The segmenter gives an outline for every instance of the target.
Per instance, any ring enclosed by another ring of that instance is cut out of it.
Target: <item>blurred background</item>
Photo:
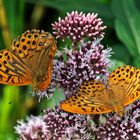
[[[12,40],[25,31],[25,30],[34,28],[42,30],[48,31],[52,34],[52,29],[51,24],[58,20],[58,17],[64,17],[67,12],[71,12],[73,10],[82,11],[86,13],[91,12],[98,13],[98,17],[102,18],[102,19],[107,27],[105,31],[105,36],[101,43],[107,47],[111,47],[113,51],[112,58],[111,58],[115,65],[113,66],[116,67],[124,64],[128,64],[133,66],[140,67],[140,0],[85,0],[25,0],[0,0],[0,50],[11,47]],[[31,86],[21,87],[17,87],[5,85],[0,85],[0,140],[12,140],[16,139],[16,134],[13,132],[15,131],[13,127],[16,125],[16,120],[22,119],[31,114],[38,115],[42,113],[42,110],[46,108],[52,104],[51,102],[42,101],[41,103],[38,103],[36,97],[32,96],[31,90]],[[57,101],[57,96],[55,97]]]

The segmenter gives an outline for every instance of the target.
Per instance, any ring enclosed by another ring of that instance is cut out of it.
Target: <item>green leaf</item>
[[[139,68],[140,68],[140,54],[138,57],[137,55],[134,59],[134,65]]]
[[[62,90],[61,90],[57,88],[53,94],[53,97],[49,100],[47,102],[47,107],[49,108],[53,108],[57,105],[58,105],[60,101],[64,99],[65,97]]]
[[[109,11],[111,11],[109,3],[109,1],[105,1],[93,0],[83,1],[85,0],[52,0],[54,1],[50,0],[42,0],[38,1],[34,0],[26,0],[26,2],[37,3],[37,4],[41,4],[45,6],[46,4],[46,6],[54,8],[64,13],[69,12],[73,10],[76,10],[86,12],[96,12],[103,16],[104,17],[109,17],[107,18],[113,17],[111,12]]]
[[[113,52],[112,57],[114,59],[119,60],[117,61],[122,61],[126,64],[128,64],[130,60],[130,55],[127,49],[124,45],[120,44],[116,44],[111,46]],[[126,57],[127,56],[129,57]]]
[[[1,27],[0,30],[0,50],[5,49],[5,46],[2,33]]]
[[[129,52],[132,56],[138,55],[138,51],[135,45],[135,43],[133,39],[131,38],[133,38],[131,34],[131,32],[129,32],[126,26],[125,25],[125,24],[118,20],[116,20],[115,23],[116,32],[118,37],[124,44],[127,48]]]
[[[3,99],[0,103],[1,108],[2,107],[0,111],[0,134],[3,134],[9,131],[10,131],[11,127],[14,127],[12,126],[13,122],[11,121],[14,121],[13,114],[17,112],[13,111],[15,112],[12,111],[16,109],[13,107],[15,106],[13,102],[16,100],[14,99],[19,99],[19,87],[9,86],[5,86],[4,90],[3,93],[4,91]],[[12,117],[11,115],[12,112]]]
[[[117,68],[118,67],[125,65],[124,62],[118,60],[112,59],[112,62],[113,64],[111,68],[109,68],[110,72],[111,72]]]
[[[24,0],[12,0],[12,3],[10,0],[6,0],[2,2],[4,2],[5,12],[6,10],[6,16],[10,31],[11,37],[14,38],[18,36],[20,32],[21,34],[23,30],[23,21],[24,15],[23,17],[24,13]]]
[[[140,54],[140,27],[139,29],[140,21],[140,14],[138,10],[136,8],[134,1],[130,0],[112,0],[112,10],[114,14],[116,19],[115,22],[115,27],[118,37],[126,46],[133,57],[136,55]]]

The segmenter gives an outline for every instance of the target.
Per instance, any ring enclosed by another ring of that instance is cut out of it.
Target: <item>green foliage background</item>
[[[57,20],[59,16],[63,18],[66,14],[66,12],[70,12],[73,10],[82,11],[86,13],[91,12],[98,13],[99,17],[104,21],[104,25],[107,25],[106,33],[104,38],[101,43],[108,47],[112,47],[114,53],[112,56],[112,61],[114,61],[114,66],[112,69],[120,65],[127,64],[138,67],[140,67],[140,0],[77,0],[0,0],[0,50],[10,47],[12,40],[22,33],[26,30],[35,28],[44,30],[52,33],[51,24],[52,23]],[[22,119],[26,116],[31,114],[36,115],[41,114],[41,111],[47,107],[52,105],[52,102],[45,100],[40,103],[38,103],[36,98],[32,96],[31,91],[31,87],[17,87],[4,85],[0,85],[0,140],[12,140],[17,138],[14,132],[13,126],[15,126],[18,119]],[[55,95],[54,100],[57,100],[57,90]]]

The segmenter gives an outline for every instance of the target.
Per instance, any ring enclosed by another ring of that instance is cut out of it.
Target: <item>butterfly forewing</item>
[[[140,99],[140,69],[136,69],[134,74],[133,77],[130,87],[128,92],[126,92],[127,96],[126,94],[126,99],[124,104],[127,105],[133,102],[138,99]]]
[[[118,96],[118,98],[123,99],[122,104],[125,106],[129,105],[131,103],[140,98],[140,70],[135,68],[131,66],[122,66],[124,67],[120,67],[113,71],[110,75],[108,81],[110,82],[108,82],[110,87],[113,87],[113,84],[116,89],[116,91],[118,91],[120,92],[117,92]]]
[[[24,64],[28,66],[26,67],[31,67],[30,70],[34,70],[35,72],[40,66],[44,67],[40,64],[42,63],[45,62],[47,66],[48,64],[45,60],[49,61],[49,55],[50,51],[53,51],[53,58],[56,50],[56,42],[51,34],[47,32],[36,30],[30,30],[32,31],[27,30],[26,32],[21,35],[21,36],[14,40],[12,45],[11,50],[14,54],[24,61]],[[42,69],[44,68],[39,68]],[[44,66],[45,68],[45,65]]]
[[[10,78],[12,76],[15,80],[18,75],[19,79],[21,75],[22,77],[22,83],[17,80],[14,82],[11,80],[1,80],[1,83],[16,85],[23,85],[32,84],[35,89],[38,90],[42,91],[46,89],[50,83],[51,80],[52,68],[53,59],[55,54],[56,48],[56,42],[54,38],[50,33],[34,29],[35,30],[28,30],[25,32],[20,36],[13,41],[11,48],[7,51],[11,59],[7,60],[7,58],[6,57],[2,57],[1,62],[5,59],[11,63],[8,63],[9,68],[12,67],[14,68],[13,74],[9,73],[9,77],[8,76],[6,72],[5,74],[7,75],[6,79]],[[6,67],[8,71],[8,68],[7,66],[3,64],[3,69],[2,67],[1,72]]]

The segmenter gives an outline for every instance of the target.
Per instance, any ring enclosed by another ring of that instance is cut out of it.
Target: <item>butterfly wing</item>
[[[61,103],[60,106],[63,110],[68,112],[82,114],[98,114],[107,113],[112,111],[112,108],[106,104],[109,100],[106,91],[106,87],[101,82],[93,81],[85,81],[79,88],[79,89],[76,94],[72,96],[68,99]]]
[[[56,49],[56,42],[53,37],[50,33],[34,29],[30,31],[28,30],[14,40],[10,49],[9,50],[5,50],[0,52],[1,56],[1,69],[0,69],[2,77],[0,82],[5,84],[18,85],[24,85],[33,84],[33,87],[38,90],[38,89],[42,91],[43,90],[48,86],[51,80],[52,68],[52,64],[54,56]],[[8,52],[8,56],[6,56],[7,54]],[[4,63],[6,60],[6,64]]]
[[[41,69],[42,73],[45,73],[48,66],[52,64],[52,62],[56,49],[56,41],[55,41],[53,36],[50,33],[34,29],[32,31],[28,30],[16,39],[14,40],[12,45],[11,50],[15,55],[22,59],[25,65],[30,68],[32,74],[37,73],[35,72],[39,69]]]
[[[3,50],[1,51],[0,52],[0,83],[4,84],[17,85],[24,85],[31,84],[31,77],[29,69],[24,65],[22,61],[21,61],[13,54],[9,51],[7,50]]]
[[[32,79],[33,90],[40,90],[42,91],[46,89],[50,83],[51,79],[52,71],[52,67],[53,59],[55,54],[56,48],[56,42],[54,38],[50,33],[34,29],[30,31],[28,30],[16,39],[13,43],[11,48],[11,52],[12,52],[22,60],[25,66],[29,68],[30,70],[31,75]]]
[[[99,114],[106,113],[110,112],[115,110],[113,109],[118,109],[119,105],[121,107],[126,106],[131,103],[140,98],[140,69],[137,69],[131,66],[124,66],[118,68],[111,73],[108,79],[108,84],[106,88],[102,83],[94,81],[90,81],[85,83],[81,85],[77,93],[65,101],[60,105],[63,110],[73,113],[86,114]]]
[[[117,95],[118,93],[117,97],[121,99],[119,100],[122,100],[122,104],[125,106],[126,106],[131,103],[140,98],[140,69],[137,69],[131,66],[122,66],[124,67],[120,67],[115,70],[110,74],[109,78],[108,83],[110,87],[114,87],[114,90],[115,88]],[[118,92],[119,91],[121,92]]]

